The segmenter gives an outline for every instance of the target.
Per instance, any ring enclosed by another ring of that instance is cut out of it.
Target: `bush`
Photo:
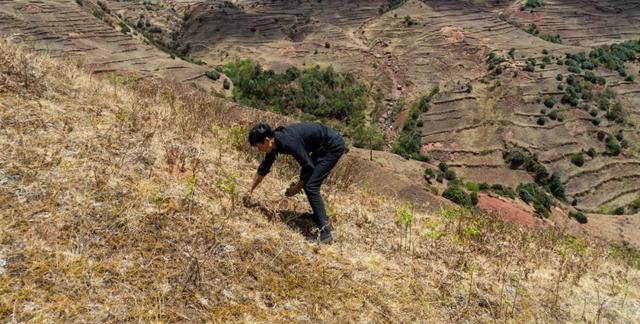
[[[441,172],[437,174],[436,181],[440,183],[442,183],[444,178],[443,175],[443,173]]]
[[[217,71],[213,70],[206,73],[206,76],[212,80],[216,81],[217,80],[220,78],[220,73]]]
[[[119,25],[121,28],[121,32],[126,35],[127,34],[131,31],[127,24],[125,22],[121,21],[120,20]]]
[[[429,168],[425,168],[424,175],[425,179],[429,180],[432,179],[436,178],[436,174],[435,173],[432,169]]]
[[[553,108],[556,103],[555,99],[553,97],[549,97],[544,101],[544,105],[549,108]]]
[[[625,208],[623,207],[618,207],[614,209],[613,212],[614,215],[624,215],[625,211]]]
[[[418,23],[409,16],[405,16],[403,22],[405,26],[410,27],[417,24]]]
[[[473,192],[479,192],[480,190],[480,185],[476,183],[472,182],[467,182],[466,184],[465,182],[465,187],[468,191]]]
[[[631,75],[628,75],[625,79],[625,81],[630,82],[636,81],[635,80],[635,76]]]
[[[592,158],[594,158],[596,155],[597,154],[595,148],[591,147],[590,147],[587,152],[587,155]]]
[[[223,87],[225,90],[229,90],[230,88],[230,84],[229,79],[225,78],[223,82]]]
[[[543,117],[539,117],[537,120],[537,124],[541,126],[544,126],[546,122],[546,119]]]
[[[515,169],[519,168],[525,161],[525,156],[521,151],[517,150],[512,152],[507,155],[506,162],[510,164],[510,168]]]
[[[498,184],[493,184],[490,188],[491,191],[501,196],[513,199],[516,197],[516,193],[512,188]]]
[[[576,219],[580,224],[584,224],[588,222],[588,220],[586,216],[581,212],[577,211],[578,212],[573,212],[573,211],[569,213],[569,215],[570,217]]]
[[[607,155],[614,156],[615,156],[619,155],[621,151],[621,147],[619,141],[613,136],[609,135],[607,139],[606,146],[606,151]]]
[[[534,8],[543,7],[544,5],[544,1],[542,0],[527,0],[525,4],[525,8]]]
[[[473,204],[471,199],[469,195],[459,186],[455,185],[452,185],[447,187],[442,194],[443,197],[457,204],[467,207],[471,207]]]
[[[484,182],[482,183],[480,183],[479,187],[480,191],[485,191],[490,189],[490,187],[488,183]]]
[[[471,203],[474,207],[475,206],[477,205],[479,200],[478,193],[476,192],[471,192],[469,196],[470,196]]]
[[[84,0],[76,0],[76,2],[79,6],[83,6],[84,4]]]
[[[597,117],[593,119],[592,122],[593,125],[597,126],[601,124],[601,118]]]
[[[541,216],[545,217],[545,218],[549,216],[551,204],[552,200],[542,187],[534,183],[528,183],[526,184],[520,183],[516,189],[519,196],[522,200],[529,204],[533,203],[534,208],[536,213]]]
[[[440,171],[445,172],[448,170],[448,166],[446,162],[442,161],[441,161],[438,166],[440,170]]]
[[[599,131],[597,134],[597,139],[600,141],[604,140],[604,139],[606,135],[606,133],[602,131]]]
[[[554,110],[552,111],[548,114],[548,117],[552,120],[556,120],[558,116],[558,115],[557,111]]]
[[[353,141],[353,146],[360,148],[376,150],[382,150],[384,143],[384,134],[374,127],[370,126],[359,126],[351,130],[350,135]]]
[[[573,164],[579,167],[581,167],[583,166],[585,162],[584,155],[583,153],[577,153],[572,156],[571,161]]]
[[[563,79],[563,75],[561,74],[557,74],[556,79],[558,81],[562,81]]]
[[[444,171],[444,178],[449,181],[452,181],[456,179],[457,177],[457,176],[454,170],[450,169],[446,169],[448,170]]]
[[[549,188],[552,194],[557,198],[563,201],[566,201],[565,189],[564,186],[561,181],[560,177],[560,173],[556,171],[557,172],[554,172],[550,179],[549,184]]]
[[[534,65],[529,62],[527,62],[527,64],[525,66],[524,70],[528,72],[534,72],[535,70],[535,69]]]

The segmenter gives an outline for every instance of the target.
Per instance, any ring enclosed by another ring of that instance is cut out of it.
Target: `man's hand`
[[[247,192],[242,196],[242,200],[244,204],[250,203],[252,195],[252,193],[251,192]]]
[[[292,183],[289,187],[285,192],[285,196],[290,197],[295,195],[299,193],[301,190],[303,186],[303,183],[301,182],[297,182],[299,183]]]

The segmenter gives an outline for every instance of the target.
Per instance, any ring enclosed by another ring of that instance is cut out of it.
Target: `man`
[[[245,201],[250,199],[253,191],[270,171],[271,166],[279,153],[292,155],[301,166],[301,170],[299,180],[295,185],[288,188],[284,194],[289,197],[295,195],[303,188],[313,211],[314,220],[319,228],[319,234],[307,236],[307,240],[314,242],[319,238],[320,242],[330,244],[333,240],[328,219],[320,192],[320,187],[347,148],[342,137],[333,129],[317,123],[304,122],[283,127],[279,127],[274,130],[267,124],[261,123],[256,125],[250,130],[248,138],[250,144],[266,154],[258,169],[257,173],[254,177],[251,188],[243,197]]]

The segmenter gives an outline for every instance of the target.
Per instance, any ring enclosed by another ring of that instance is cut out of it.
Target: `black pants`
[[[314,170],[310,178],[304,185],[305,192],[314,214],[314,220],[317,226],[321,228],[329,225],[329,222],[324,205],[320,192],[320,187],[322,183],[327,177],[345,151],[345,146],[341,145],[333,150],[317,157],[313,156],[312,159],[315,165]]]

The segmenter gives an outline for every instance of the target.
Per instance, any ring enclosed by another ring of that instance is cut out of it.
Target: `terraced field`
[[[161,77],[184,81],[197,81],[205,85],[209,83],[204,75],[206,68],[185,61],[172,59],[168,54],[145,42],[141,35],[133,32],[126,34],[122,32],[116,12],[107,13],[93,2],[85,1],[83,7],[72,1],[52,1],[48,0],[16,1],[1,0],[0,5],[0,33],[27,44],[39,51],[46,51],[52,56],[77,55],[93,73],[131,72],[148,77]],[[106,1],[108,10],[110,2]]]
[[[136,71],[142,75],[168,77],[183,81],[207,82],[203,75],[209,68],[239,59],[249,58],[280,72],[291,66],[333,65],[337,70],[353,72],[374,91],[382,91],[382,99],[371,100],[369,109],[374,123],[385,129],[388,141],[393,141],[403,124],[409,106],[437,86],[440,92],[432,98],[429,110],[420,116],[423,150],[437,161],[445,161],[466,179],[478,182],[501,183],[513,187],[520,183],[534,181],[532,175],[522,169],[511,170],[504,161],[505,152],[516,149],[535,155],[550,172],[559,171],[570,203],[574,198],[579,209],[590,212],[603,212],[627,205],[640,195],[640,132],[640,86],[630,76],[640,80],[640,65],[637,59],[625,62],[626,75],[601,66],[591,71],[607,83],[589,85],[595,97],[611,89],[611,104],[620,102],[624,123],[608,120],[596,99],[581,99],[574,105],[561,103],[570,73],[582,83],[588,70],[573,71],[563,62],[567,53],[589,52],[597,46],[640,39],[640,4],[630,0],[597,1],[549,0],[540,8],[522,10],[525,1],[449,1],[445,0],[405,1],[362,0],[284,1],[245,0],[229,1],[102,1],[109,14],[95,1],[84,1],[82,6],[70,1],[0,1],[0,31],[57,55],[80,55],[94,72]],[[622,130],[628,146],[615,156],[606,155],[606,140],[598,140],[598,132],[614,135]],[[579,167],[571,162],[573,155],[595,149],[595,157],[586,156],[585,166]],[[203,60],[208,65],[200,66],[169,56],[169,50],[193,61]],[[559,36],[561,43],[553,43],[542,38],[542,34]],[[492,53],[504,60],[494,65],[487,57]],[[553,108],[545,107],[544,102],[549,97],[556,99]],[[539,35],[526,32],[531,23],[536,25]],[[133,30],[127,35],[122,32],[121,22]],[[529,68],[532,58],[537,62]]]

